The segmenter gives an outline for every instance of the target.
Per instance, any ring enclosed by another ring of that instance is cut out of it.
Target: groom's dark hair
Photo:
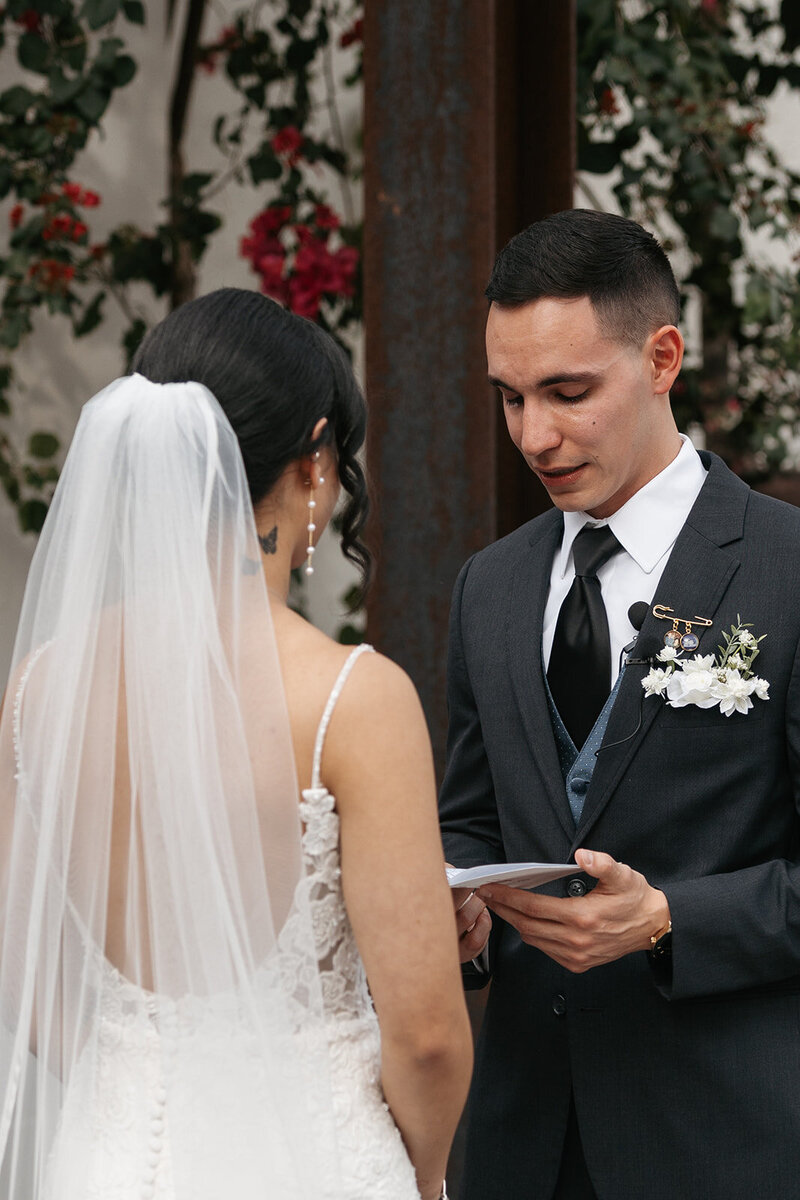
[[[666,324],[677,324],[680,317],[680,295],[670,263],[656,239],[638,224],[621,216],[590,210],[576,209],[560,212],[531,225],[515,236],[498,254],[486,291],[487,299],[501,306],[515,308],[542,298],[576,299],[586,296],[592,302],[605,336],[640,347],[654,330]]]

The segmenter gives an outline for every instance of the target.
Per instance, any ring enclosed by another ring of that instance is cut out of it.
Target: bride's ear
[[[321,465],[321,454],[320,449],[301,457],[299,461],[301,478],[304,483],[310,482],[312,488],[318,488],[324,475]],[[318,444],[328,424],[328,419],[322,416],[312,429],[311,444]]]

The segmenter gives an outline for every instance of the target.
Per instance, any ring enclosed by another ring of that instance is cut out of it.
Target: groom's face
[[[590,299],[584,297],[574,300],[544,298],[515,308],[490,306],[486,336],[489,381],[500,390],[510,436],[548,492],[555,505],[564,511],[585,511],[598,518],[610,516],[671,461],[679,447],[666,396],[655,394],[652,345],[638,349],[608,338],[602,331]]]

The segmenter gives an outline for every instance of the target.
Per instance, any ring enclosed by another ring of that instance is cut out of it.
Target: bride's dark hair
[[[132,370],[157,383],[202,382],[217,398],[239,441],[252,501],[255,506],[269,493],[289,463],[330,443],[335,447],[340,480],[348,496],[341,518],[342,552],[361,569],[363,595],[371,573],[371,554],[360,538],[369,510],[366,480],[357,456],[366,435],[366,406],[346,357],[330,336],[313,323],[289,312],[257,292],[225,287],[182,305],[149,331],[133,359]],[[328,419],[322,436],[313,442],[312,431],[322,416]]]

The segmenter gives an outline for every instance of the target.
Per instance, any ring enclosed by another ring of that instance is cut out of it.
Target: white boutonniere
[[[652,668],[642,681],[646,696],[663,696],[668,705],[677,708],[693,705],[705,709],[718,706],[724,716],[729,717],[735,712],[746,714],[753,706],[753,696],[762,700],[769,700],[769,683],[753,673],[752,665],[759,652],[759,643],[768,635],[754,636],[749,625],[737,617],[737,624],[731,627],[731,634],[723,633],[724,645],[718,647],[719,655],[698,655],[683,657],[680,648],[665,647],[656,658],[664,666]]]

